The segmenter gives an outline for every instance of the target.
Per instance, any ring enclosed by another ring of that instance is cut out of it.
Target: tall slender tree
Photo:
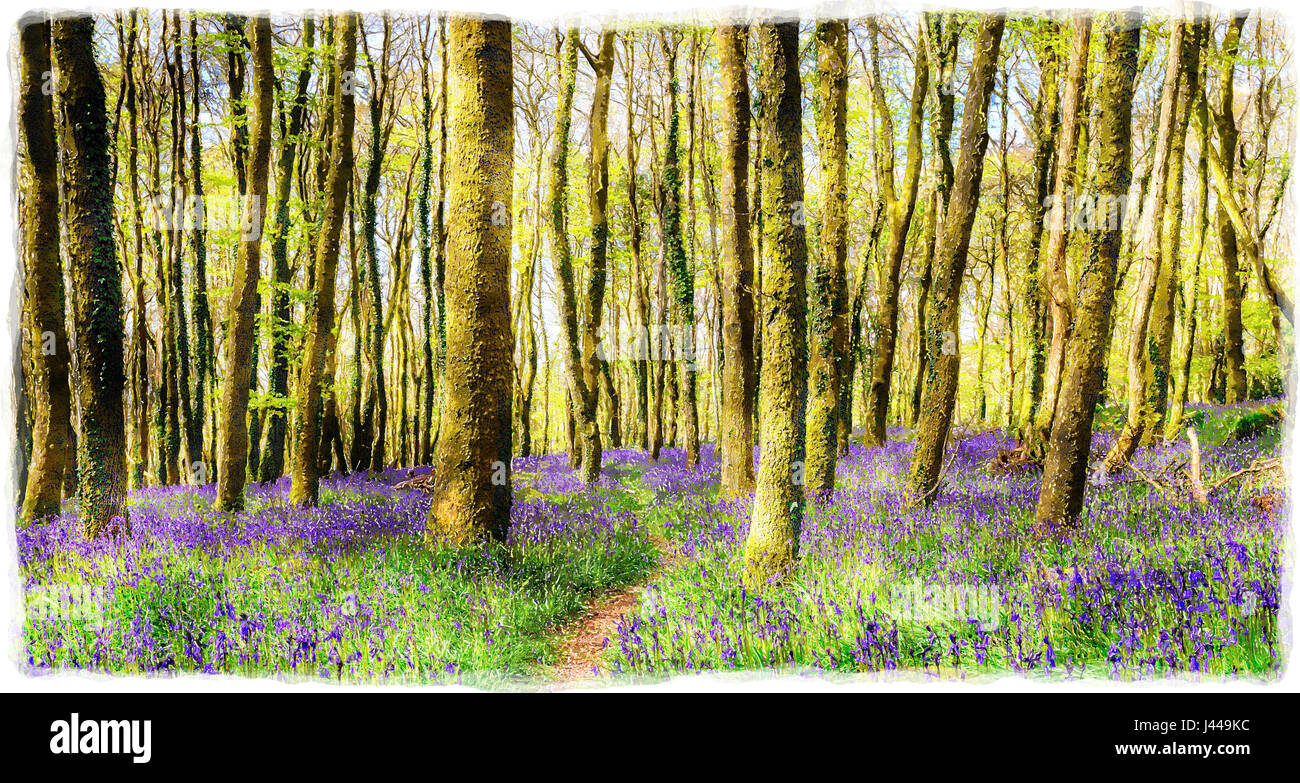
[[[941,478],[943,456],[954,414],[960,365],[959,339],[960,319],[960,297],[988,141],[988,109],[994,85],[1005,19],[1001,13],[983,14],[976,34],[975,57],[970,74],[963,111],[959,155],[952,194],[942,222],[943,228],[936,250],[933,287],[928,308],[930,315],[927,337],[927,377],[924,389],[909,482],[910,493],[917,498],[932,498]]]
[[[510,482],[512,355],[509,299],[513,158],[513,71],[511,26],[508,20],[455,16],[450,24],[448,114],[451,124],[448,152],[457,163],[448,182],[448,262],[447,267],[448,343],[446,385],[435,471],[435,489],[426,535],[432,544],[468,545],[487,536],[504,540],[509,525],[512,494]]]
[[[274,279],[271,310],[268,390],[272,404],[267,413],[264,442],[258,473],[261,481],[268,482],[279,478],[284,473],[284,457],[288,420],[288,408],[282,401],[288,398],[290,362],[290,334],[292,307],[289,288],[293,280],[288,250],[291,227],[290,199],[298,160],[299,137],[303,135],[315,42],[315,17],[307,14],[303,21],[302,48],[305,56],[297,75],[286,125],[282,125],[281,148],[277,159],[274,219],[271,238],[272,272]]]
[[[332,105],[331,112],[333,129],[329,148],[330,159],[336,163],[328,172],[320,229],[315,250],[315,283],[309,315],[303,361],[297,388],[297,422],[293,442],[293,476],[289,500],[295,506],[314,506],[318,503],[319,481],[320,418],[323,407],[322,393],[324,371],[335,319],[334,304],[336,275],[348,188],[352,178],[354,161],[352,142],[355,115],[354,90],[345,88],[346,75],[355,72],[357,19],[353,13],[341,13],[335,17]]]
[[[760,589],[789,575],[797,559],[803,508],[803,473],[807,376],[806,353],[806,292],[807,250],[804,224],[796,212],[804,203],[798,21],[764,21],[758,25],[759,84],[763,103],[760,124],[764,153],[761,159],[764,182],[762,198],[765,255],[760,318],[765,323],[760,398],[761,411],[760,456],[752,521],[745,547],[744,583],[750,589]]]
[[[715,42],[720,55],[722,88],[720,155],[721,159],[720,198],[722,205],[722,277],[723,339],[725,350],[722,378],[722,409],[720,425],[721,473],[722,493],[733,496],[747,496],[755,487],[753,459],[754,338],[753,251],[749,228],[750,204],[748,194],[750,111],[746,50],[749,28],[745,25],[720,25],[715,32]]]
[[[1082,510],[1089,465],[1096,400],[1101,390],[1112,315],[1121,230],[1106,223],[1090,234],[1089,258],[1080,275],[1074,309],[1075,327],[1064,371],[1035,517],[1041,523],[1068,524],[1077,521]],[[1140,34],[1140,11],[1113,11],[1106,16],[1103,26],[1105,55],[1099,79],[1096,132],[1099,161],[1095,186],[1099,197],[1118,198],[1125,196],[1131,183],[1131,138],[1132,108]]]
[[[66,221],[65,246],[71,269],[73,326],[80,382],[75,385],[80,421],[77,494],[79,518],[87,538],[114,531],[131,533],[126,500],[127,480],[123,401],[124,384],[122,287],[114,237],[108,126],[105,89],[94,56],[94,21],[90,15],[71,15],[57,18],[51,24],[51,54],[64,213]]]
[[[1047,312],[1051,323],[1051,334],[1044,370],[1040,400],[1035,412],[1033,425],[1035,437],[1046,443],[1050,437],[1064,368],[1066,349],[1074,328],[1073,297],[1067,272],[1067,250],[1066,201],[1081,178],[1076,170],[1076,152],[1082,127],[1087,118],[1084,108],[1086,96],[1088,62],[1093,20],[1089,13],[1081,12],[1075,15],[1071,37],[1070,56],[1062,97],[1061,122],[1056,145],[1057,159],[1054,184],[1048,212],[1048,238],[1043,261],[1043,286],[1048,298]]]
[[[817,121],[822,206],[820,251],[811,280],[809,324],[811,336],[809,374],[806,473],[807,491],[816,497],[830,492],[833,485],[838,451],[837,424],[840,413],[839,387],[848,346],[847,295],[847,138],[848,24],[846,19],[834,19],[817,23],[818,101],[820,112]]]
[[[249,192],[244,201],[240,240],[233,276],[233,287],[227,303],[227,337],[225,343],[225,381],[222,390],[217,450],[217,504],[219,509],[229,512],[242,510],[249,452],[248,407],[252,368],[246,360],[255,339],[255,320],[261,256],[261,243],[269,170],[275,87],[275,77],[272,56],[272,32],[269,15],[262,14],[252,18],[249,34],[252,56],[254,113],[247,172]]]
[[[909,114],[907,160],[901,190],[896,186],[893,141],[894,134],[892,116],[885,96],[883,78],[879,65],[878,41],[880,33],[878,20],[873,15],[867,22],[872,48],[872,70],[871,86],[875,108],[881,124],[880,172],[881,184],[889,216],[889,235],[878,296],[877,335],[868,397],[864,439],[867,446],[878,446],[885,442],[897,337],[899,297],[899,282],[901,267],[918,192],[922,153],[922,122],[929,71],[925,47],[918,47]]]
[[[23,349],[29,370],[26,389],[33,420],[31,457],[20,517],[27,523],[59,513],[65,470],[72,470],[73,454],[65,434],[70,426],[71,394],[69,383],[70,348],[65,327],[65,293],[59,243],[58,153],[51,96],[46,94],[46,74],[50,73],[50,22],[43,15],[24,18],[19,37],[21,70],[19,131],[24,150],[21,173],[24,191],[23,242],[25,316]]]

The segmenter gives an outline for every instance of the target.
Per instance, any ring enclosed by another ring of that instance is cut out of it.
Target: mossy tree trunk
[[[927,354],[927,376],[923,394],[909,479],[909,490],[914,497],[931,498],[941,477],[943,456],[954,414],[960,363],[960,295],[967,259],[971,231],[978,205],[984,158],[988,143],[988,109],[994,85],[1005,18],[1001,13],[982,15],[976,36],[975,56],[968,83],[963,114],[958,160],[951,197],[942,222],[943,227],[934,262],[934,282],[928,307],[930,314],[926,338]]]
[[[1209,127],[1207,120],[1204,94],[1198,89],[1192,96],[1192,104],[1199,117],[1199,145],[1200,153],[1197,171],[1197,193],[1195,227],[1195,248],[1192,252],[1192,273],[1182,295],[1182,325],[1183,341],[1173,378],[1174,398],[1170,405],[1166,431],[1167,437],[1175,437],[1181,428],[1186,404],[1188,400],[1192,361],[1198,336],[1199,304],[1202,275],[1202,263],[1209,226],[1209,172],[1207,151]],[[1197,34],[1203,43],[1208,35],[1208,22],[1196,21]],[[1203,66],[1197,77],[1203,77]]]
[[[331,334],[335,322],[334,304],[337,267],[349,184],[352,178],[354,162],[352,142],[355,113],[353,90],[344,89],[342,75],[355,72],[357,19],[353,13],[342,13],[335,17],[334,30],[335,56],[331,78],[332,91],[330,159],[336,163],[328,171],[321,223],[315,251],[315,277],[313,302],[310,306],[303,360],[297,388],[297,421],[293,439],[293,476],[289,502],[296,506],[316,506],[319,494],[320,419],[323,413],[322,387]]]
[[[430,205],[433,171],[432,118],[433,106],[429,83],[430,59],[425,40],[427,33],[420,38],[421,87],[420,136],[420,177],[416,205],[420,266],[420,284],[423,301],[421,317],[422,337],[420,348],[423,371],[423,383],[418,396],[418,420],[421,424],[416,434],[416,464],[427,464],[431,461],[435,380],[434,331],[434,304],[431,236],[430,231]]]
[[[650,403],[651,355],[649,279],[643,267],[642,246],[638,186],[639,133],[631,129],[625,146],[625,165],[627,180],[630,264],[632,268],[633,292],[640,329],[636,343],[636,357],[634,361],[636,396],[635,400],[637,438],[642,449],[648,452],[650,447]],[[624,67],[627,80],[625,90],[625,116],[627,128],[634,129],[635,81],[635,62],[634,33],[624,32]]]
[[[722,407],[720,427],[721,489],[724,496],[748,496],[755,488],[753,457],[754,339],[753,252],[749,228],[750,205],[748,195],[750,112],[746,50],[749,28],[745,25],[722,25],[715,30],[715,43],[719,53],[721,68],[720,198],[722,205],[722,286],[724,361],[722,372]]]
[[[1221,204],[1216,213],[1223,270],[1222,314],[1226,381],[1225,402],[1229,404],[1244,401],[1248,394],[1244,352],[1242,313],[1243,293],[1239,270],[1238,235],[1226,209]],[[1245,10],[1233,12],[1229,19],[1220,51],[1215,59],[1218,63],[1219,101],[1210,107],[1221,151],[1228,164],[1235,162],[1239,133],[1236,122],[1236,109],[1234,81],[1241,36],[1248,14]],[[1223,167],[1227,184],[1231,187],[1234,177],[1234,164]]]
[[[1048,237],[1042,265],[1042,286],[1048,298],[1047,311],[1051,326],[1050,342],[1044,367],[1041,392],[1033,420],[1033,437],[1045,444],[1050,438],[1061,383],[1067,345],[1073,333],[1073,295],[1067,270],[1068,229],[1065,223],[1066,199],[1073,195],[1076,184],[1082,179],[1076,171],[1076,153],[1082,124],[1087,120],[1085,106],[1089,52],[1093,19],[1088,13],[1078,13],[1073,22],[1069,59],[1061,103],[1061,122],[1056,145],[1057,160],[1054,184],[1048,212]]]
[[[124,385],[122,287],[114,242],[111,167],[104,87],[94,56],[94,21],[90,15],[67,15],[52,21],[51,46],[64,214],[67,221],[66,249],[72,271],[72,318],[81,383],[77,384],[80,435],[78,442],[78,512],[84,533],[91,538],[106,532],[131,532],[126,504],[127,480],[123,403]]]
[[[1094,415],[1102,384],[1112,315],[1121,229],[1105,224],[1090,234],[1089,258],[1080,273],[1073,311],[1075,328],[1064,370],[1035,517],[1041,523],[1072,523],[1080,517],[1088,473]],[[1095,130],[1099,157],[1095,187],[1098,197],[1119,198],[1127,194],[1131,181],[1131,119],[1140,32],[1140,12],[1124,11],[1107,14],[1105,25],[1104,56],[1098,94],[1098,117]]]
[[[52,98],[45,93],[46,74],[50,73],[50,22],[43,16],[24,18],[19,38],[21,66],[19,132],[24,151],[21,172],[24,193],[23,242],[25,312],[23,349],[28,369],[26,388],[32,419],[32,450],[20,517],[26,523],[60,513],[64,472],[72,469],[73,452],[66,436],[71,418],[71,392],[69,384],[70,347],[65,326],[65,294],[60,252],[58,150],[55,134]]]
[[[866,446],[879,446],[885,442],[898,329],[899,282],[906,241],[914,212],[921,168],[922,122],[929,70],[925,46],[918,48],[909,114],[908,153],[901,191],[895,184],[892,117],[886,100],[883,79],[880,72],[878,47],[879,25],[876,17],[869,17],[867,23],[870,34],[872,54],[872,91],[875,108],[881,124],[880,177],[889,215],[889,233],[878,294],[877,333],[867,405],[864,440]]]
[[[549,224],[551,253],[560,300],[558,306],[563,335],[570,414],[573,418],[573,435],[570,439],[570,463],[580,471],[584,484],[592,485],[599,478],[601,446],[597,412],[598,388],[588,384],[579,321],[575,276],[569,245],[567,210],[569,140],[577,66],[578,29],[572,26],[564,33],[560,51],[560,93],[556,105],[553,144],[550,159],[550,217]]]
[[[246,233],[240,237],[230,296],[227,302],[227,335],[225,343],[225,382],[222,388],[217,449],[217,507],[224,512],[242,511],[249,453],[248,405],[250,393],[250,377],[255,369],[246,361],[255,339],[255,323],[261,256],[261,241],[269,172],[275,88],[275,77],[272,59],[272,32],[269,15],[252,16],[249,34],[251,48],[254,104],[247,175],[249,192],[245,198],[241,226]]]
[[[798,212],[804,204],[798,22],[763,22],[758,27],[759,80],[763,103],[760,128],[763,141],[762,174],[764,181],[762,204],[766,254],[760,306],[764,330],[760,405],[761,409],[760,456],[752,520],[745,548],[744,584],[751,590],[760,590],[789,576],[797,559],[802,518],[807,376],[806,333],[806,290],[807,252],[805,226]]]
[[[667,92],[665,97],[668,122],[663,155],[662,227],[664,260],[671,289],[672,350],[677,382],[669,385],[669,394],[675,413],[669,424],[669,439],[685,451],[686,465],[693,467],[698,464],[699,456],[698,414],[696,404],[696,355],[694,343],[695,308],[694,303],[694,268],[687,252],[683,235],[682,193],[683,189],[682,169],[679,149],[680,121],[679,92],[676,68],[680,34],[676,30],[659,33],[667,64]],[[677,438],[677,425],[681,426],[681,439]]]
[[[1160,320],[1173,317],[1158,291],[1163,287],[1171,292],[1161,238],[1165,217],[1166,198],[1174,165],[1181,171],[1182,161],[1178,135],[1179,91],[1185,80],[1183,61],[1185,20],[1176,17],[1170,24],[1169,52],[1160,106],[1160,116],[1152,167],[1154,186],[1143,204],[1136,242],[1141,275],[1134,296],[1133,316],[1129,329],[1131,339],[1128,354],[1128,405],[1126,422],[1106,458],[1107,468],[1115,472],[1125,466],[1147,433],[1148,424],[1158,403],[1162,411],[1168,370],[1157,379],[1151,375],[1158,366]],[[1093,220],[1105,220],[1110,217],[1098,205]]]
[[[457,16],[451,20],[449,47],[451,75],[447,97],[451,127],[447,154],[457,162],[449,178],[446,298],[448,315],[446,384],[435,472],[435,488],[427,532],[431,544],[470,545],[487,536],[503,541],[509,528],[512,493],[510,475],[511,446],[512,338],[510,324],[510,266],[513,158],[512,38],[510,21]]]
[[[609,228],[607,212],[608,190],[608,148],[607,125],[614,60],[615,35],[613,29],[603,29],[599,36],[598,50],[594,56],[582,48],[595,74],[590,120],[591,154],[588,175],[588,204],[591,223],[590,260],[582,328],[582,353],[584,384],[588,398],[582,401],[595,432],[594,441],[587,433],[583,445],[583,476],[586,483],[591,484],[599,477],[602,443],[597,415],[603,360],[598,349],[608,275]],[[617,403],[607,387],[607,397],[613,409]]]
[[[1033,426],[1042,397],[1046,359],[1048,349],[1045,325],[1047,317],[1042,283],[1041,250],[1045,216],[1052,185],[1051,175],[1060,123],[1059,103],[1060,99],[1060,26],[1054,19],[1042,19],[1035,33],[1042,39],[1039,45],[1039,90],[1034,103],[1033,130],[1034,151],[1032,165],[1034,201],[1031,208],[1025,289],[1023,303],[1028,331],[1026,409],[1019,435],[1022,440],[1033,440],[1035,435]]]
[[[195,387],[193,406],[193,428],[197,435],[202,453],[203,433],[207,419],[207,402],[215,383],[214,339],[208,288],[206,232],[203,221],[196,219],[191,234],[191,242],[194,259],[194,286],[191,299],[191,312],[194,322],[194,335]],[[204,203],[200,129],[201,99],[201,76],[198,49],[197,13],[190,13],[189,51],[192,119],[189,125],[191,179],[196,200],[200,204]]]
[[[277,162],[276,181],[276,198],[271,243],[274,290],[271,308],[269,390],[272,404],[267,413],[264,444],[258,474],[261,482],[275,481],[283,474],[288,415],[287,398],[289,393],[290,339],[292,304],[289,294],[293,273],[288,254],[288,241],[291,228],[290,198],[297,161],[298,137],[302,134],[307,106],[307,91],[311,77],[315,38],[315,18],[308,14],[303,21],[302,47],[306,54],[298,74],[292,97],[288,123]]]
[[[377,236],[377,200],[385,154],[392,124],[384,125],[384,113],[389,93],[389,54],[391,42],[391,29],[389,15],[385,12],[382,16],[382,43],[377,65],[366,44],[367,36],[363,30],[360,41],[366,54],[371,88],[368,95],[370,156],[368,161],[361,206],[362,240],[365,262],[363,269],[368,317],[367,329],[369,377],[362,430],[353,448],[353,469],[379,472],[384,469],[386,457],[387,397],[384,352],[385,348],[384,312],[380,281]]]
[[[840,414],[840,381],[848,348],[849,326],[847,319],[847,140],[848,24],[846,19],[819,21],[816,30],[819,115],[817,119],[821,199],[821,248],[811,281],[809,322],[810,340],[806,469],[807,492],[814,497],[827,495],[833,488],[837,456],[837,425]]]

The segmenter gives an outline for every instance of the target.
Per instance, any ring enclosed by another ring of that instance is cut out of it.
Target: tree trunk
[[[275,77],[272,60],[272,33],[269,15],[253,16],[250,32],[254,89],[254,111],[248,172],[250,191],[245,200],[241,224],[245,233],[240,239],[227,311],[228,329],[225,345],[225,382],[222,389],[217,464],[217,507],[226,513],[242,510],[249,455],[248,404],[250,392],[250,376],[255,369],[246,360],[255,339],[255,322],[261,255],[261,238],[265,215],[263,194],[267,193],[275,86]]]
[[[720,197],[722,204],[722,260],[723,340],[725,347],[725,362],[722,369],[722,411],[719,436],[721,455],[721,491],[724,496],[742,497],[754,492],[753,439],[754,349],[753,253],[749,228],[748,173],[749,169],[750,99],[746,61],[746,42],[750,29],[743,25],[724,25],[716,28],[715,39],[721,62],[722,95],[719,149],[721,160]]]
[[[297,138],[302,132],[307,104],[307,91],[310,81],[314,48],[315,18],[309,15],[304,18],[302,46],[307,53],[298,74],[291,106],[287,130],[277,164],[275,219],[272,237],[272,259],[275,288],[272,300],[269,385],[273,405],[268,410],[265,440],[258,473],[261,481],[268,482],[278,479],[284,473],[284,455],[288,413],[287,406],[290,351],[289,331],[292,308],[288,290],[292,282],[292,271],[288,256],[288,240],[290,228],[290,198],[297,157]]]
[[[1167,372],[1156,379],[1152,377],[1154,358],[1160,350],[1158,334],[1162,333],[1161,322],[1172,316],[1164,297],[1156,294],[1162,288],[1171,293],[1169,270],[1164,267],[1165,255],[1162,251],[1161,228],[1165,226],[1166,198],[1175,161],[1180,172],[1182,167],[1181,146],[1177,140],[1180,124],[1178,119],[1180,86],[1184,84],[1183,61],[1185,20],[1177,16],[1170,24],[1169,52],[1161,100],[1160,117],[1152,168],[1155,185],[1142,209],[1137,244],[1141,273],[1136,289],[1128,357],[1128,406],[1126,422],[1106,458],[1107,468],[1113,472],[1125,466],[1146,435],[1149,422],[1156,414],[1156,402],[1163,413],[1163,398],[1166,392]],[[1099,204],[1095,208],[1094,221],[1109,219]],[[1181,211],[1181,196],[1177,205]]]
[[[351,181],[354,163],[352,141],[355,112],[353,90],[344,89],[341,75],[355,72],[357,19],[351,12],[336,15],[334,41],[336,52],[331,79],[332,91],[330,158],[336,164],[329,170],[320,228],[315,253],[314,303],[310,308],[302,367],[297,388],[297,423],[293,441],[293,477],[289,501],[296,506],[314,506],[318,503],[319,473],[320,418],[322,414],[322,382],[334,319],[335,283],[348,186]]]
[[[584,418],[591,418],[585,424],[596,434],[593,440],[590,431],[584,439],[583,468],[584,481],[590,485],[599,477],[602,445],[599,424],[596,418],[603,363],[598,348],[607,281],[608,235],[608,217],[606,211],[608,196],[608,150],[607,125],[614,58],[614,33],[612,29],[603,29],[600,34],[597,56],[589,59],[595,73],[595,81],[590,117],[591,156],[589,163],[588,201],[591,224],[591,259],[586,296],[582,334],[582,352],[584,383],[588,399],[582,401],[585,407]],[[607,395],[612,409],[616,411],[617,401],[611,385],[606,386]],[[609,432],[612,441],[615,435]]]
[[[868,399],[864,444],[871,447],[885,444],[898,326],[899,282],[902,261],[916,201],[922,153],[922,118],[929,73],[925,48],[919,47],[909,115],[908,154],[901,194],[894,185],[893,123],[886,100],[879,64],[878,45],[879,32],[876,17],[868,17],[872,45],[872,88],[876,109],[883,127],[880,135],[883,140],[881,169],[882,185],[889,211],[890,231],[879,294],[878,327]]]
[[[512,363],[509,302],[513,147],[512,43],[510,21],[458,16],[452,20],[450,42],[451,79],[447,93],[451,123],[449,157],[457,162],[448,184],[449,222],[447,280],[448,330],[447,377],[435,474],[435,489],[426,536],[432,544],[470,545],[488,535],[503,541],[509,528],[512,492],[510,483]]]
[[[202,220],[196,219],[191,236],[194,259],[194,287],[191,300],[191,310],[195,328],[195,356],[196,372],[193,411],[193,428],[196,432],[202,454],[203,432],[207,418],[207,402],[210,390],[215,386],[215,350],[208,289],[206,233]],[[193,119],[190,124],[191,178],[197,203],[204,204],[199,118],[201,111],[201,76],[198,53],[197,14],[190,14],[190,67],[192,83],[191,96]]]
[[[1073,309],[1074,335],[1064,370],[1036,512],[1039,523],[1071,523],[1080,518],[1089,466],[1095,405],[1101,389],[1114,300],[1118,253],[1121,241],[1121,228],[1106,224],[1090,234],[1090,258],[1079,276],[1077,300]],[[1131,180],[1131,118],[1140,31],[1140,12],[1125,11],[1108,14],[1105,35],[1105,53],[1098,94],[1099,110],[1096,131],[1100,161],[1095,189],[1099,196],[1114,199],[1126,196]],[[1067,91],[1067,122],[1071,107]],[[1070,147],[1061,144],[1063,153]]]
[[[809,362],[806,459],[806,492],[815,497],[825,496],[832,490],[835,476],[841,376],[848,346],[846,279],[847,233],[847,133],[846,128],[847,94],[848,22],[843,19],[819,22],[816,29],[818,68],[818,155],[822,198],[820,252],[812,277],[809,320],[811,344]]]
[[[1023,301],[1028,334],[1026,412],[1018,435],[1022,440],[1034,438],[1033,426],[1043,393],[1045,366],[1048,349],[1044,326],[1046,317],[1040,249],[1051,184],[1050,179],[1057,135],[1059,131],[1059,98],[1060,54],[1058,50],[1059,24],[1052,19],[1043,19],[1036,32],[1044,38],[1039,55],[1040,76],[1039,91],[1034,104],[1033,123],[1034,142],[1033,171],[1034,201],[1032,205],[1025,292]]]
[[[22,157],[24,285],[25,289],[24,350],[28,372],[25,388],[32,417],[32,451],[20,516],[25,524],[60,513],[64,472],[72,468],[73,455],[66,435],[71,419],[71,393],[69,383],[70,348],[65,326],[65,294],[60,252],[58,150],[55,136],[52,99],[42,90],[50,70],[50,22],[43,16],[26,19],[20,33],[21,81],[20,136],[26,154]]]
[[[588,385],[579,329],[574,272],[569,246],[567,206],[569,139],[577,65],[578,29],[573,27],[565,31],[560,57],[560,96],[556,103],[553,147],[550,160],[550,246],[560,298],[559,311],[563,334],[570,414],[573,418],[574,436],[571,440],[570,460],[573,466],[580,469],[583,483],[589,486],[599,478],[601,446],[597,416],[597,390]]]
[[[1067,228],[1065,224],[1066,200],[1073,197],[1076,182],[1081,180],[1075,167],[1081,125],[1088,118],[1083,106],[1086,97],[1088,60],[1093,19],[1086,12],[1075,16],[1070,56],[1062,100],[1061,123],[1056,145],[1057,160],[1054,186],[1048,210],[1050,220],[1044,265],[1043,287],[1048,296],[1048,313],[1051,324],[1051,335],[1043,376],[1041,397],[1034,416],[1032,437],[1045,444],[1050,437],[1064,368],[1066,348],[1073,334],[1073,296],[1067,271]]]
[[[65,233],[72,283],[72,317],[80,376],[89,382],[76,384],[81,435],[78,439],[78,511],[84,534],[89,538],[108,532],[131,533],[126,501],[127,487],[123,401],[124,388],[122,290],[113,234],[111,174],[104,85],[94,58],[94,20],[89,14],[58,17],[52,23],[52,53],[63,203],[67,229]]]
[[[677,41],[668,42],[676,33],[661,33],[661,42],[664,46],[668,72],[667,102],[668,126],[665,142],[663,167],[664,179],[662,218],[663,224],[663,253],[671,288],[672,301],[670,307],[674,325],[672,346],[676,371],[676,384],[669,387],[671,400],[680,406],[670,425],[670,439],[685,451],[687,466],[694,467],[699,462],[698,423],[696,404],[696,358],[694,344],[694,270],[686,252],[683,236],[681,203],[682,193],[682,174],[678,143],[680,119],[676,70]],[[682,437],[680,441],[675,437],[678,422],[682,428]]]
[[[942,236],[937,248],[934,269],[934,283],[928,308],[930,315],[927,339],[927,380],[924,389],[908,488],[914,497],[930,499],[940,481],[944,450],[953,418],[960,365],[960,294],[968,253],[970,236],[977,208],[985,153],[988,145],[987,112],[994,84],[1005,18],[1002,14],[987,14],[982,17],[976,38],[975,55],[965,100],[957,168],[952,194],[943,221]]]
[[[806,321],[805,286],[807,255],[805,228],[795,210],[804,202],[798,22],[763,22],[757,27],[762,101],[760,129],[763,138],[762,175],[765,180],[762,204],[767,257],[760,305],[764,324],[760,461],[752,520],[745,548],[744,583],[749,590],[759,590],[790,575],[798,555],[802,517],[806,395]]]
[[[1225,402],[1229,404],[1244,401],[1248,395],[1243,343],[1242,304],[1242,287],[1239,271],[1238,236],[1226,209],[1220,204],[1217,216],[1223,271],[1222,313],[1226,380]],[[1248,14],[1239,10],[1230,16],[1218,62],[1219,105],[1213,113],[1220,148],[1223,152],[1225,180],[1231,190],[1238,137],[1235,115],[1236,108],[1233,84],[1241,34]]]

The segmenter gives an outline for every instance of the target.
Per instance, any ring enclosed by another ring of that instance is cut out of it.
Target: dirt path
[[[551,673],[554,684],[561,688],[592,679],[606,672],[601,660],[607,638],[613,643],[617,621],[624,615],[633,611],[642,593],[669,567],[675,563],[676,557],[667,540],[656,535],[651,539],[660,553],[659,564],[642,581],[626,588],[601,594],[592,601],[580,617],[576,619],[565,629],[559,652],[559,662]]]

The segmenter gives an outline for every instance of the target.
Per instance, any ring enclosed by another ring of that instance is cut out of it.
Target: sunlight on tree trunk
[[[760,457],[752,519],[745,547],[744,583],[749,590],[761,590],[792,575],[798,553],[803,511],[803,486],[807,368],[805,282],[807,267],[806,233],[801,214],[804,196],[798,22],[763,22],[758,25],[759,82],[763,105],[760,126],[764,150],[761,169],[764,184],[761,204],[767,253],[759,308],[765,327],[760,397],[761,414]]]
[[[512,356],[509,303],[513,157],[511,22],[457,16],[450,22],[448,109],[450,124],[448,155],[456,162],[449,175],[446,297],[448,336],[446,383],[435,471],[435,487],[426,536],[431,545],[467,546],[488,536],[503,541],[509,528],[512,492],[510,479]]]

